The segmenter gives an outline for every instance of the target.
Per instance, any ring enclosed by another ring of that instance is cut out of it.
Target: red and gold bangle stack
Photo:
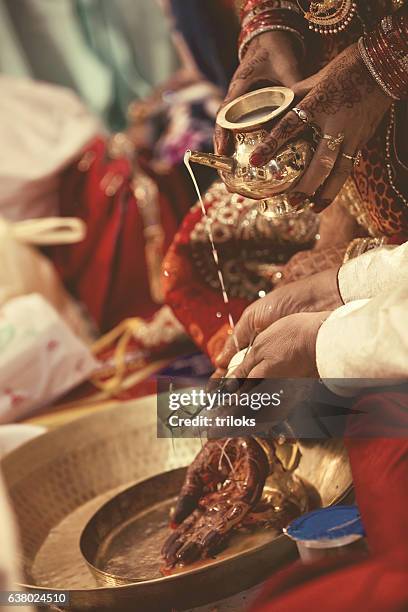
[[[282,9],[288,10],[296,13],[300,15],[302,14],[298,6],[296,1],[292,0],[248,0],[243,6],[240,15],[240,20],[242,25],[244,21],[250,15],[254,16],[259,14],[265,11],[265,10]]]
[[[257,36],[266,32],[277,31],[283,31],[291,33],[295,35],[300,45],[301,51],[304,52],[304,44],[305,22],[296,4],[287,0],[248,0],[241,12],[241,17],[242,27],[239,42],[239,59],[242,60],[251,41]]]
[[[395,100],[407,99],[408,95],[408,16],[405,11],[385,17],[377,29],[359,40],[359,48],[360,54],[370,73],[385,93]]]

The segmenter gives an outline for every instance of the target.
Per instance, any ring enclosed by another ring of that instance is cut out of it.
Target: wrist
[[[303,79],[303,74],[296,49],[296,41],[291,33],[283,31],[271,31],[260,34],[249,43],[247,51],[251,51],[251,45],[255,44],[255,40],[259,41],[261,47],[269,51],[268,72],[268,76],[271,81],[287,87],[291,87],[296,83]]]
[[[252,41],[262,35],[274,33],[290,35],[297,57],[303,57],[305,50],[305,27],[303,17],[296,11],[290,10],[287,8],[277,8],[274,2],[266,1],[259,6],[259,11],[255,12],[250,10],[243,13],[242,26],[238,46],[238,55],[241,62],[244,58]]]
[[[308,338],[306,347],[309,359],[309,363],[311,364],[311,371],[309,372],[309,376],[319,377],[319,374],[317,362],[317,340],[319,331],[323,324],[330,315],[332,311],[325,311],[323,312],[314,313],[314,314],[310,323]]]
[[[332,310],[342,305],[343,303],[338,282],[338,273],[341,266],[337,266],[317,273],[314,283],[309,280],[309,284],[311,293],[311,302],[314,306],[314,311],[323,311]]]

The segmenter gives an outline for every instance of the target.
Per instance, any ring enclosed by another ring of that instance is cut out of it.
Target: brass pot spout
[[[220,172],[227,172],[232,173],[234,169],[234,160],[226,156],[222,156],[210,153],[201,152],[197,151],[192,151],[188,150],[186,153],[188,159],[195,163],[206,166],[214,168]]]

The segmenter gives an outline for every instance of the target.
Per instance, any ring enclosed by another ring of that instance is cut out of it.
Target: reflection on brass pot
[[[270,162],[260,167],[253,166],[250,162],[250,158],[255,149],[264,142],[272,121],[288,110],[294,96],[292,90],[282,87],[269,87],[241,96],[224,107],[217,117],[217,125],[232,132],[234,141],[234,154],[230,157],[192,151],[190,159],[194,162],[216,168],[230,191],[257,200],[269,198],[289,191],[299,180],[310,162],[313,151],[311,143],[304,139],[292,141],[278,152]]]

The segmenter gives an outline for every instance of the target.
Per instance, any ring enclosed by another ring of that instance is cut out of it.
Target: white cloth
[[[375,249],[349,261],[340,268],[338,275],[340,293],[345,305],[334,311],[320,328],[316,345],[316,357],[319,374],[329,388],[340,395],[354,395],[359,389],[380,384],[385,385],[398,381],[406,381],[408,377],[408,242],[398,246],[386,246]]]
[[[59,172],[79,154],[84,145],[102,129],[97,119],[87,110],[74,93],[67,89],[30,80],[0,75],[0,140],[2,144],[0,151],[0,214],[6,218],[13,221],[38,217],[58,215],[58,204]]]
[[[88,378],[97,368],[99,364],[85,344],[76,336],[49,303],[40,294],[30,294],[10,300],[0,308],[0,424],[15,422],[40,407],[46,406],[63,394]]]
[[[408,381],[408,327],[407,323],[408,303],[408,283],[404,283],[400,288],[384,292],[371,299],[353,301],[335,310],[322,325],[318,334],[316,346],[316,357],[319,374],[326,386],[339,395],[353,395],[364,387],[377,386]]]
[[[382,292],[389,291],[408,282],[408,241],[400,246],[384,246],[370,251],[344,264],[339,270],[338,277],[340,293],[344,303],[364,298],[371,298]]]

